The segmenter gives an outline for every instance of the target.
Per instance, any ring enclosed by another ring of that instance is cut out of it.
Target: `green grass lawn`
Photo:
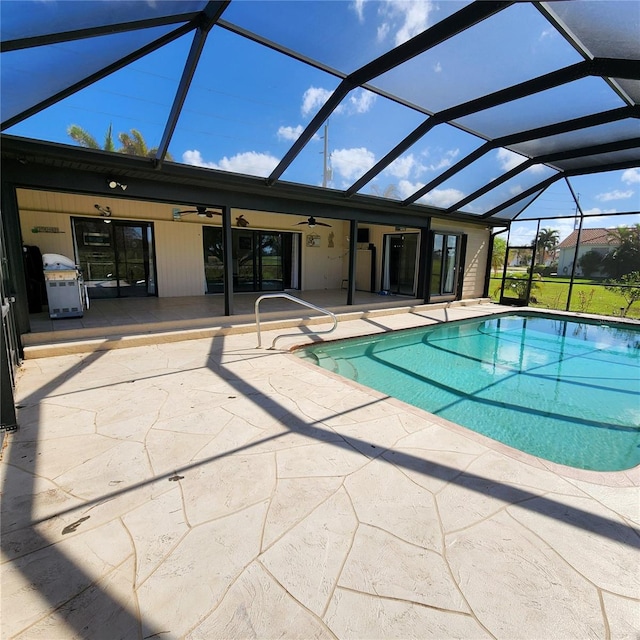
[[[622,296],[607,289],[596,281],[575,278],[571,296],[571,311],[611,316],[621,316],[621,308],[626,308],[627,304]],[[532,291],[532,295],[535,300],[530,300],[530,306],[550,309],[565,310],[569,289],[569,279],[561,278],[555,278],[536,282],[538,286]],[[491,278],[489,292],[492,299],[498,302],[500,292],[501,278]],[[635,302],[627,313],[627,317],[640,319],[640,302]]]

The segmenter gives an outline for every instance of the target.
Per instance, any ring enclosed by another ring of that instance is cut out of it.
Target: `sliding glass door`
[[[402,234],[388,234],[384,236],[383,273],[382,289],[394,294],[407,295],[415,295],[416,287],[417,255],[419,234],[414,233],[406,233]]]
[[[233,268],[233,288],[235,292],[280,291],[285,289],[298,287],[297,276],[298,270],[295,264],[298,254],[299,234],[258,230],[232,229]],[[203,241],[205,272],[208,293],[218,293],[224,291],[222,231],[219,227],[203,226]]]
[[[114,220],[106,223],[102,220],[73,219],[76,260],[82,271],[90,299],[150,296],[156,294],[154,273],[155,269],[153,250],[153,226],[149,223],[118,221]]]
[[[458,285],[458,275],[460,259],[461,236],[455,234],[433,233],[432,251],[431,258],[430,299],[436,298],[445,299],[455,299]]]

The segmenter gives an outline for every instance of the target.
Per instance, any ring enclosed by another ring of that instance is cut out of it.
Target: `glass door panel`
[[[418,234],[387,234],[385,238],[385,245],[383,273],[383,289],[395,294],[408,295],[415,295],[415,281]]]
[[[82,271],[89,297],[93,299],[142,296],[155,295],[155,268],[152,251],[153,238],[151,225],[146,223],[129,223],[121,221],[112,221],[108,224],[102,221],[74,219],[73,224],[76,255],[76,262]]]
[[[234,291],[256,291],[257,272],[255,254],[254,231],[233,230],[232,238],[233,242]]]
[[[93,299],[118,297],[116,271],[115,244],[113,234],[113,224],[107,224],[102,221],[74,220],[74,226],[76,250],[76,261],[82,272],[89,297]]]
[[[205,277],[207,288],[207,293],[220,293],[224,291],[224,273],[223,254],[222,229],[205,225],[203,228],[203,239],[204,259]]]
[[[444,271],[443,280],[443,286],[442,290],[443,294],[454,294],[455,292],[457,255],[459,236],[449,235],[447,239],[446,251],[444,255],[443,267]]]
[[[432,263],[430,289],[430,295],[440,295],[442,275],[442,263],[444,240],[444,236],[441,234],[434,234],[432,256]]]
[[[263,291],[280,291],[284,290],[283,279],[282,233],[259,233],[259,238],[258,242],[259,250],[259,263],[260,267],[259,271],[260,279],[258,290]]]
[[[148,282],[149,278],[147,241],[145,230],[142,225],[126,225],[118,224],[113,227],[116,252],[116,271],[118,279],[119,297],[139,297],[148,295]]]
[[[397,293],[405,295],[415,295],[415,278],[418,234],[404,234],[402,237],[403,242],[398,273],[398,289]]]
[[[295,258],[297,246],[293,239],[294,234],[242,229],[232,229],[233,265],[233,290],[237,292],[281,291],[292,286],[292,282],[297,280],[297,272],[293,273],[293,265],[299,264]],[[207,286],[207,293],[219,293],[224,291],[224,261],[222,228],[204,225],[203,230],[203,245],[205,278]]]
[[[431,258],[431,273],[429,293],[429,299],[436,298],[455,299],[458,285],[458,269],[460,262],[460,256],[461,236],[454,234],[433,233],[433,238]]]

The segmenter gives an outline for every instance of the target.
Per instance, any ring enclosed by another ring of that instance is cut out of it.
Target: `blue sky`
[[[175,161],[253,175],[267,176],[339,83],[335,76],[292,59],[217,27],[210,34],[169,149]],[[515,5],[495,16],[490,23],[480,24],[371,82],[429,111],[437,111],[578,61],[578,55],[530,5]],[[224,18],[315,57],[320,63],[348,72],[415,35],[465,4],[458,2],[343,0],[319,2],[232,2]],[[190,34],[10,129],[7,133],[72,144],[66,132],[69,125],[78,124],[101,141],[110,123],[115,134],[135,128],[141,131],[150,147],[158,145],[191,41]],[[349,94],[328,121],[330,187],[346,189],[427,116],[374,93],[359,88]],[[499,137],[526,123],[526,128],[547,124],[544,118],[565,119],[624,104],[596,77],[553,91],[555,112],[540,108],[541,95],[478,113],[459,122]],[[382,193],[392,185],[400,198],[406,198],[440,172],[482,144],[481,139],[458,128],[440,124],[432,130],[361,191]],[[640,210],[640,169],[571,179],[583,210],[588,215]],[[525,159],[504,149],[492,152],[424,197],[423,202],[446,208]],[[316,185],[322,184],[323,148],[322,128],[282,176],[284,180]],[[480,213],[554,172],[545,166],[532,167],[464,209]],[[576,206],[564,181],[558,181],[531,206],[532,215],[572,214]],[[83,43],[56,45],[65,59],[90,64]],[[640,222],[638,215],[585,219],[585,226],[611,226]],[[101,55],[117,49],[125,40],[123,34],[99,37]],[[542,222],[559,230],[562,238],[573,229],[573,220]],[[521,225],[523,242],[535,225]],[[50,74],[56,73],[52,55]]]

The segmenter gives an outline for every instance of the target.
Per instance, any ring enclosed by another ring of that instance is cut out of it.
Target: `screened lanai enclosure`
[[[3,389],[21,355],[21,336],[29,332],[33,284],[25,254],[61,254],[81,265],[94,297],[221,295],[227,316],[233,314],[234,291],[344,289],[345,304],[352,304],[358,290],[391,292],[430,302],[489,297],[509,303],[620,314],[634,279],[621,280],[617,293],[603,285],[617,275],[594,257],[582,259],[590,231],[600,229],[599,257],[625,249],[626,275],[640,270],[634,228],[640,221],[640,1],[470,2],[417,0],[295,1],[28,1],[2,2],[1,31]],[[587,303],[594,288],[611,296],[597,309]],[[504,256],[495,258],[494,244],[504,241]]]

